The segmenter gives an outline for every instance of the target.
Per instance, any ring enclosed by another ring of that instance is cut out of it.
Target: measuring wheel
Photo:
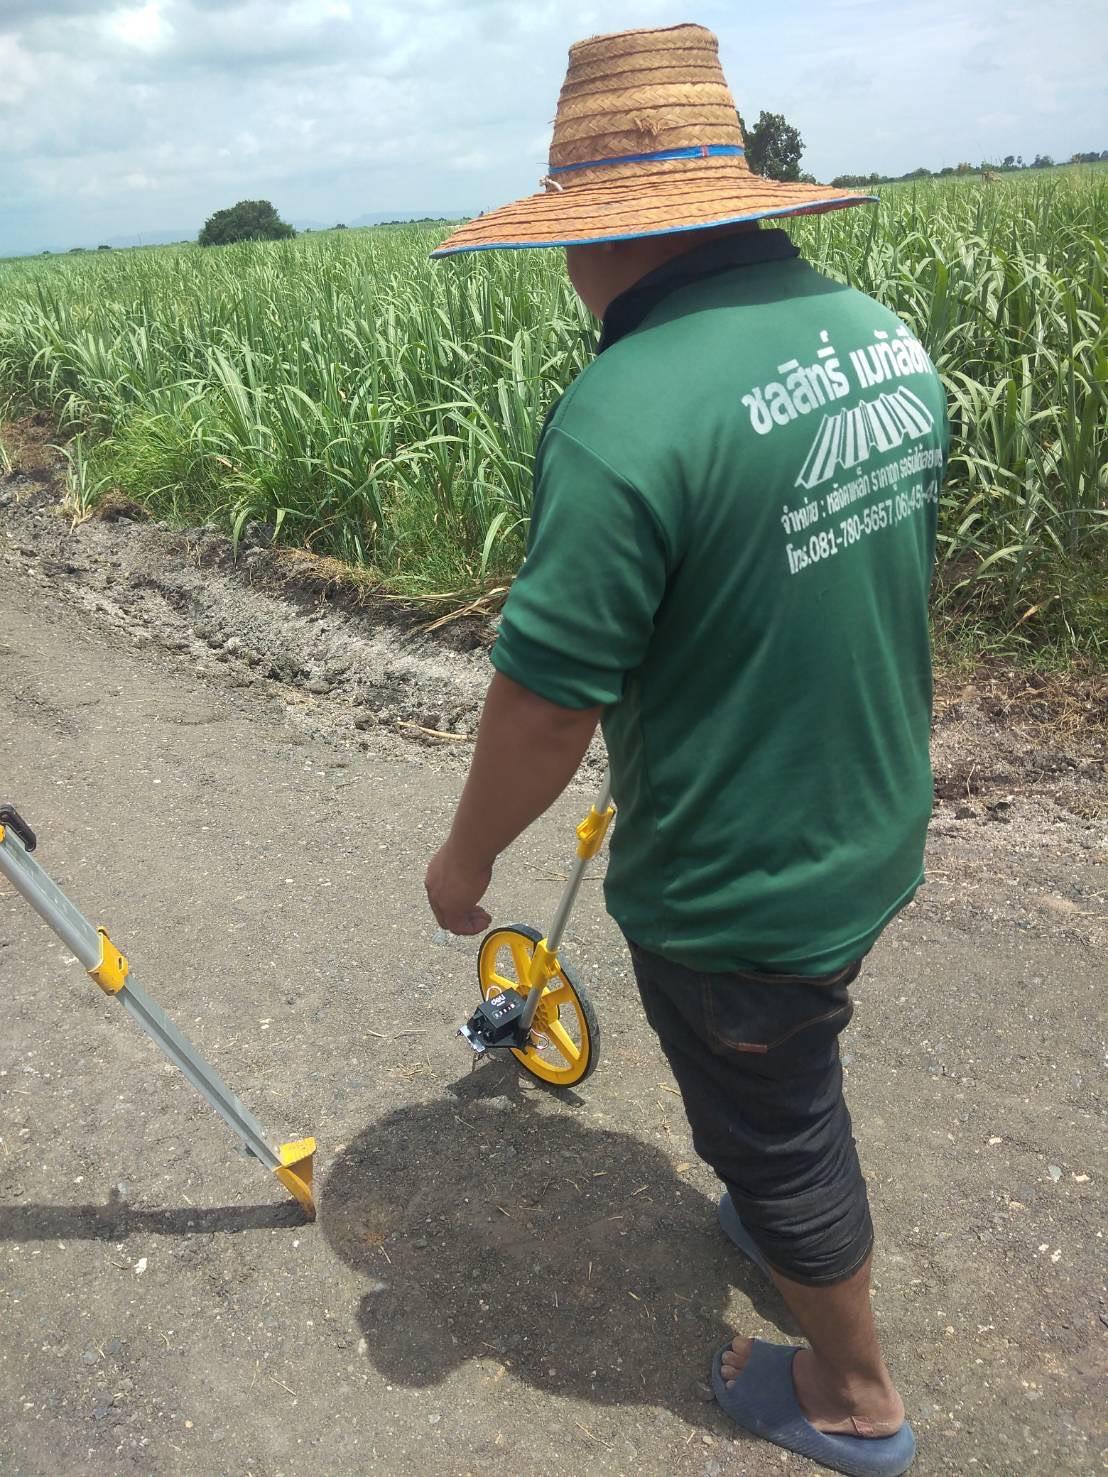
[[[524,1049],[511,1048],[513,1057],[528,1071],[545,1082],[563,1088],[583,1081],[596,1066],[599,1038],[597,1017],[588,996],[568,968],[560,962],[543,992],[533,1018],[528,1044]],[[531,957],[542,936],[537,930],[524,926],[495,928],[483,940],[478,959],[479,980],[483,1001],[512,991],[525,998],[530,992],[529,978]]]

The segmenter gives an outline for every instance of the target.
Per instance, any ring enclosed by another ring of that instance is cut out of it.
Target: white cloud
[[[104,27],[108,35],[141,52],[154,53],[167,46],[171,38],[172,29],[164,14],[162,0],[149,0],[146,4],[119,9],[105,18]]]
[[[36,84],[37,70],[34,60],[22,46],[17,36],[0,34],[0,110],[22,104]]]

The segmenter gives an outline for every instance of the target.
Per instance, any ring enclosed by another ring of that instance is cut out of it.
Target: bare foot
[[[845,1385],[821,1367],[811,1349],[801,1348],[795,1357],[792,1368],[797,1400],[807,1420],[818,1429],[826,1433],[880,1438],[894,1434],[904,1422],[904,1406],[891,1381],[851,1382]],[[729,1388],[742,1372],[753,1346],[752,1339],[739,1337],[722,1356],[720,1372]]]

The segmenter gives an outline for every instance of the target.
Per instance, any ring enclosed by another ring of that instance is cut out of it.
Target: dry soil
[[[386,1473],[388,1477],[716,1477],[816,1470],[735,1432],[702,1387],[712,1352],[729,1329],[788,1337],[784,1307],[717,1230],[713,1176],[694,1158],[671,1078],[638,1008],[628,959],[590,883],[566,945],[602,1017],[604,1060],[579,1093],[549,1094],[499,1060],[474,1071],[454,1029],[476,1001],[473,946],[438,942],[421,895],[422,866],[451,814],[469,744],[420,732],[471,734],[487,673],[488,623],[463,620],[429,636],[416,614],[353,598],[317,568],[275,556],[258,530],[238,565],[211,529],[177,533],[120,518],[70,524],[48,458],[29,458],[0,488],[0,790],[40,831],[39,861],[126,950],[139,977],[279,1138],[317,1135],[319,1220],[310,1226],[13,892],[0,886],[0,949],[5,1021],[0,1047],[0,1470],[9,1475]],[[877,1317],[921,1443],[917,1472],[1051,1477],[1105,1470],[1104,1011],[1108,810],[1095,687],[1059,707],[1031,683],[1005,678],[944,686],[935,741],[938,796],[925,889],[874,950],[844,1046],[849,1093],[878,1225]],[[544,924],[558,893],[582,796],[569,794],[500,864],[491,899],[497,921]]]

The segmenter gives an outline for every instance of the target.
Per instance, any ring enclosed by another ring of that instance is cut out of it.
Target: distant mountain
[[[0,248],[0,258],[7,256],[34,255],[46,248],[53,254],[64,254],[77,246],[93,252],[100,244],[116,249],[196,241],[199,226],[180,226],[169,229],[131,232],[119,235],[48,241],[36,246]],[[425,212],[401,211],[367,213],[344,221],[349,227],[367,227],[381,224],[417,220],[458,220],[473,213],[462,210],[445,211],[433,208]],[[292,223],[298,232],[331,230],[337,222],[294,218]]]
[[[139,246],[168,244],[196,240],[197,230],[183,226],[167,230],[131,233],[112,237],[105,237],[85,242],[70,243],[70,245],[86,245],[90,250],[101,244],[110,246],[115,249]]]
[[[414,211],[395,211],[387,213],[364,214],[347,222],[349,226],[364,227],[387,223],[432,219],[440,219],[452,221],[468,217],[474,212],[463,210],[446,211],[436,208],[424,212]]]
[[[157,231],[135,232],[126,235],[90,237],[64,240],[56,237],[52,240],[24,243],[19,246],[0,247],[0,258],[7,257],[35,256],[45,251],[55,255],[62,255],[77,248],[92,252],[102,245],[117,249],[141,246],[170,244],[182,241],[193,241],[196,237],[196,231],[180,227],[174,229]]]
[[[350,219],[339,216],[329,221],[306,218],[292,218],[291,223],[298,232],[310,231],[315,232],[330,230],[341,220],[350,227],[364,227],[390,222],[424,219],[439,219],[456,220],[469,213],[463,211],[445,212],[436,209],[424,212],[394,211],[363,215]],[[171,244],[182,241],[195,241],[199,230],[199,226],[188,228],[182,227],[168,230],[137,233],[85,241],[70,242],[68,246],[83,245],[91,249],[101,244],[119,248],[147,245]],[[64,246],[54,250],[66,250]]]

